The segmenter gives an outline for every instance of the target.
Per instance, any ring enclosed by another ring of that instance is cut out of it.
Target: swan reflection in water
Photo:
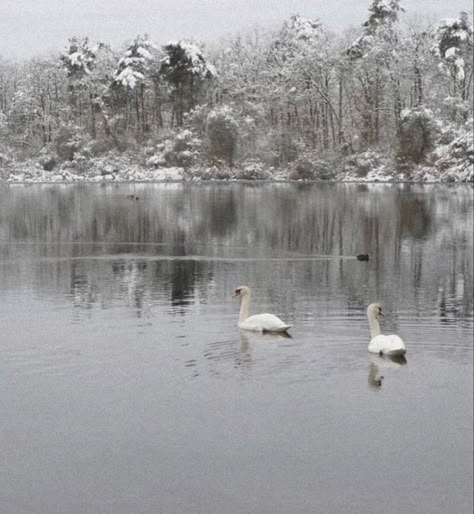
[[[382,375],[378,375],[379,371],[378,367],[374,363],[370,363],[369,365],[368,382],[369,387],[377,390],[381,387],[384,376]]]
[[[248,331],[240,328],[239,333],[240,347],[239,354],[236,360],[236,366],[243,366],[252,362],[252,343],[264,345],[274,340],[292,338],[292,336],[286,332],[267,332],[261,333]]]
[[[252,361],[250,344],[250,340],[249,336],[247,332],[243,330],[239,330],[240,336],[240,349],[239,356],[237,360],[237,365],[241,366]]]
[[[381,356],[373,354],[369,354],[369,361],[368,384],[369,388],[376,390],[380,390],[385,377],[382,373],[382,370],[388,371],[398,369],[402,366],[407,364],[406,356],[402,355],[386,356]]]

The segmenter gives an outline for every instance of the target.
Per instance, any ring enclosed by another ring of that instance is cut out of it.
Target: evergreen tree
[[[173,112],[172,119],[178,126],[182,126],[185,113],[190,111],[196,104],[202,91],[205,81],[213,78],[217,76],[214,66],[208,63],[200,49],[194,44],[189,42],[179,41],[179,42],[167,44],[164,48],[165,55],[161,61],[160,73],[171,86],[171,95],[173,107]]]

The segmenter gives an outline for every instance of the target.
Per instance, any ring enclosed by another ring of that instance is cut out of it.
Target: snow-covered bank
[[[256,176],[250,176],[243,170],[236,168],[217,169],[212,167],[195,170],[185,170],[181,168],[163,168],[151,170],[136,167],[130,168],[115,169],[105,173],[78,174],[71,170],[63,170],[59,172],[49,172],[36,168],[18,166],[4,174],[4,180],[8,183],[44,183],[103,182],[177,182],[200,181],[260,180],[269,181],[294,181],[305,182],[315,181],[346,182],[406,182],[429,183],[474,183],[474,168],[457,170],[456,169],[442,171],[426,166],[420,166],[409,174],[393,172],[382,166],[369,171],[366,176],[361,177],[356,173],[338,172],[328,179],[324,179],[316,177],[296,178],[288,171],[267,170]]]
[[[467,134],[462,141],[456,140],[449,144],[439,147],[434,151],[430,161],[422,164],[409,166],[399,166],[391,159],[374,152],[367,152],[329,161],[318,159],[303,158],[284,169],[268,166],[258,161],[254,161],[228,166],[195,165],[187,168],[179,167],[150,166],[140,161],[139,156],[110,154],[97,159],[67,162],[48,170],[44,163],[36,161],[17,162],[4,158],[0,160],[0,178],[9,183],[86,182],[147,182],[229,180],[306,181],[359,182],[408,182],[431,183],[436,182],[465,183],[474,182],[474,142]]]
[[[347,150],[345,155],[330,153],[322,155],[315,151],[303,151],[284,166],[273,166],[263,159],[252,158],[238,160],[231,166],[222,160],[217,160],[212,164],[189,144],[183,144],[183,138],[193,141],[191,131],[178,131],[174,138],[157,145],[145,145],[141,148],[120,152],[114,149],[94,157],[88,150],[74,152],[71,158],[65,160],[57,153],[45,147],[35,159],[20,161],[0,152],[0,180],[16,183],[55,182],[100,182],[104,181],[145,182],[228,180],[307,181],[359,182],[443,182],[474,183],[474,152],[473,119],[469,120],[462,125],[446,124],[434,119],[428,110],[418,111],[408,111],[404,119],[408,124],[415,123],[415,129],[409,126],[406,130],[408,143],[403,143],[404,152],[384,150],[380,148],[357,153]],[[427,133],[435,142],[426,138]],[[422,122],[421,130],[416,124]]]

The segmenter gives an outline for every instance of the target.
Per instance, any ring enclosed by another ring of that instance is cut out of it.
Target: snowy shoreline
[[[44,184],[53,183],[57,184],[92,183],[158,183],[233,182],[296,183],[406,183],[429,184],[443,183],[448,184],[474,184],[474,169],[454,170],[450,172],[445,170],[441,171],[428,167],[420,167],[411,172],[409,176],[402,173],[391,173],[385,170],[377,169],[369,171],[366,176],[357,176],[353,173],[336,172],[331,178],[306,177],[294,177],[290,170],[268,170],[253,177],[236,168],[222,173],[214,174],[212,168],[201,168],[196,172],[179,168],[160,168],[151,170],[136,167],[117,170],[111,172],[95,170],[85,174],[79,174],[67,169],[55,172],[47,172],[41,169],[33,168],[10,170],[0,170],[0,183],[15,184]]]
[[[258,158],[237,161],[232,166],[221,161],[212,164],[201,158],[188,165],[167,164],[159,150],[147,147],[139,151],[110,151],[98,156],[85,156],[80,154],[69,160],[60,160],[56,154],[45,151],[35,158],[19,160],[0,153],[0,181],[12,183],[149,182],[264,181],[269,182],[344,182],[367,183],[373,182],[416,183],[474,183],[474,148],[473,133],[469,125],[448,143],[436,146],[422,162],[416,163],[398,159],[396,154],[372,150],[344,155],[322,155],[315,152],[306,154],[284,166],[272,166]]]

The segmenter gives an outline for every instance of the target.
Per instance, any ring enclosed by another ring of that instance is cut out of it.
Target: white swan
[[[371,335],[371,340],[368,346],[368,351],[372,353],[376,353],[380,355],[399,356],[405,355],[406,351],[405,345],[402,339],[396,335],[384,335],[380,333],[380,326],[378,320],[378,318],[383,315],[381,304],[373,303],[368,306],[367,311],[367,315],[369,323]]]
[[[249,316],[249,306],[251,294],[250,288],[246,286],[240,286],[235,291],[233,297],[237,297],[240,298],[240,313],[238,325],[241,329],[264,332],[273,332],[282,333],[287,332],[291,325],[288,325],[275,315],[267,313],[260,314]]]

